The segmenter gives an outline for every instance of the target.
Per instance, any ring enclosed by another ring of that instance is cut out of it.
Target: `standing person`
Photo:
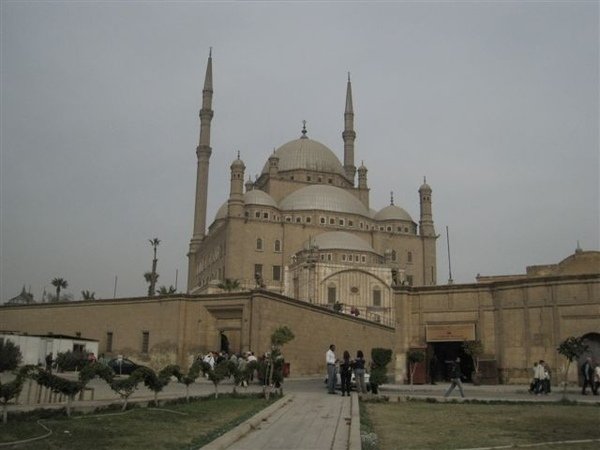
[[[50,372],[52,371],[53,357],[53,353],[51,352],[45,357],[46,370]]]
[[[544,394],[549,394],[551,391],[551,373],[549,365],[546,361],[543,364],[543,373],[542,386],[542,390]]]
[[[350,396],[351,381],[352,369],[352,363],[350,359],[350,355],[348,351],[344,351],[343,355],[343,359],[340,365],[341,388],[342,392],[342,396],[346,395]]]
[[[581,395],[587,395],[586,389],[588,385],[590,387],[593,393],[595,393],[593,382],[594,370],[593,370],[591,357],[587,357],[584,363],[581,368],[581,371],[583,379],[583,385]]]
[[[363,352],[361,350],[357,350],[356,359],[354,360],[354,364],[353,368],[354,368],[355,379],[357,387],[358,392],[363,394],[367,392],[365,381],[365,361]]]
[[[536,389],[538,385],[539,381],[538,376],[538,363],[536,360],[533,365],[533,369],[532,380],[530,384],[529,391],[527,391],[531,394],[535,394],[536,393]]]
[[[328,387],[328,394],[335,394],[336,372],[336,366],[337,361],[335,355],[335,345],[331,344],[328,351],[326,353],[326,359]]]
[[[448,397],[454,388],[458,386],[461,395],[464,399],[464,394],[461,380],[462,374],[460,366],[460,359],[458,356],[455,361],[446,361],[450,364],[449,373],[451,384],[448,389],[444,395],[444,397]]]
[[[437,377],[438,365],[438,361],[436,356],[434,352],[429,362],[429,366],[430,380],[431,385],[436,385],[435,381]]]
[[[595,368],[594,369],[594,387],[593,394],[595,395],[599,395],[600,393],[600,364],[596,364]]]
[[[536,367],[536,373],[534,377],[536,381],[535,392],[536,396],[543,392],[545,374],[544,365],[544,361],[540,359]]]

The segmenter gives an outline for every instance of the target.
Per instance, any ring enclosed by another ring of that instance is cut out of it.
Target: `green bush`
[[[9,370],[13,370],[17,368],[22,359],[20,348],[11,341],[10,340],[0,339],[0,372]]]
[[[62,353],[58,353],[56,360],[57,367],[59,371],[71,371],[80,370],[88,364],[87,354],[85,354],[82,352],[76,352],[69,351]]]
[[[392,353],[392,349],[378,348],[373,348],[371,352],[371,357],[372,361],[371,366],[370,382],[373,392],[377,394],[377,387],[387,382],[388,381],[386,365],[391,361]]]

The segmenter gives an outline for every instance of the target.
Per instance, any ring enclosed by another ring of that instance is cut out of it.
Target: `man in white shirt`
[[[335,365],[337,361],[335,355],[335,345],[331,344],[328,351],[326,353],[326,359],[328,386],[328,394],[335,394],[336,372],[336,367]]]

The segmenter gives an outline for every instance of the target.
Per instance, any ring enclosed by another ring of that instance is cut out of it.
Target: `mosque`
[[[231,351],[263,353],[270,350],[270,335],[278,326],[289,325],[296,337],[283,349],[293,376],[313,376],[325,374],[324,352],[332,342],[341,350],[363,350],[367,356],[374,347],[393,348],[392,374],[398,384],[407,381],[407,354],[412,350],[424,351],[427,361],[464,357],[463,373],[470,374],[471,360],[463,354],[463,341],[479,340],[483,348],[480,365],[485,383],[527,383],[533,362],[544,358],[559,375],[565,364],[555,348],[568,336],[581,336],[589,346],[589,355],[600,364],[600,252],[578,249],[559,263],[527,267],[524,274],[479,276],[474,283],[438,285],[436,270],[436,236],[432,210],[432,190],[425,180],[417,189],[420,209],[418,223],[390,197],[389,205],[377,211],[371,208],[367,170],[363,163],[356,169],[354,117],[351,80],[347,81],[342,135],[343,164],[332,150],[310,137],[305,123],[298,136],[269,154],[259,177],[246,180],[245,164],[239,157],[231,163],[229,193],[207,228],[207,203],[208,193],[213,91],[212,56],[208,58],[200,112],[200,134],[197,149],[197,177],[193,231],[188,252],[188,293],[162,296],[35,303],[25,291],[0,308],[0,332],[46,336],[49,342],[57,335],[98,341],[98,351],[107,355],[124,355],[144,364],[171,362],[186,366],[200,353],[220,349],[226,341]],[[432,376],[425,363],[417,370],[416,382],[424,382]],[[577,382],[577,364],[566,374],[570,382]]]
[[[194,227],[189,249],[188,292],[192,294],[216,292],[215,288],[226,279],[235,280],[241,289],[259,287],[307,302],[352,311],[355,315],[393,324],[392,287],[400,285],[436,285],[436,238],[432,214],[432,190],[425,181],[418,189],[420,213],[418,225],[404,208],[394,204],[393,194],[389,205],[377,211],[371,208],[366,166],[362,164],[357,169],[355,163],[355,132],[351,80],[347,81],[343,132],[343,165],[332,150],[316,140],[309,138],[305,122],[299,137],[284,144],[269,155],[260,175],[254,182],[249,179],[245,182],[245,163],[238,157],[231,165],[229,194],[206,231],[206,211],[208,192],[209,162],[211,154],[210,133],[213,111],[212,56],[208,58],[200,117],[200,138],[196,152],[198,161]]]

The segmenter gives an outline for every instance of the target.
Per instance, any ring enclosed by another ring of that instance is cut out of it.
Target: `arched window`
[[[281,250],[281,241],[279,240],[275,240],[274,245],[274,251],[276,252],[280,252]]]
[[[412,253],[413,252],[409,251],[407,253],[407,262],[412,262]]]
[[[256,250],[263,250],[263,242],[261,238],[257,238],[256,243]]]

